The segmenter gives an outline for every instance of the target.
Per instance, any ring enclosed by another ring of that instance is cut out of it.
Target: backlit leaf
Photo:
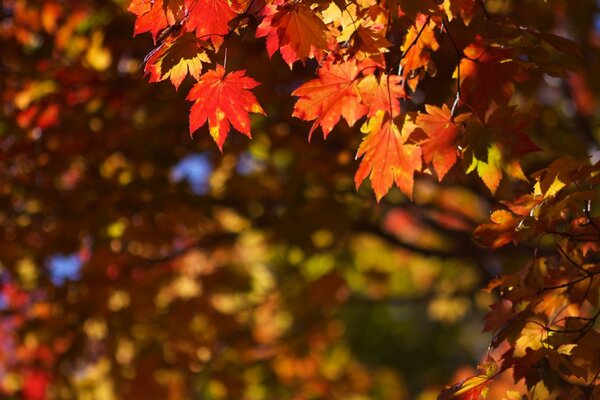
[[[363,104],[358,85],[357,77],[359,73],[359,69],[356,63],[352,61],[340,63],[335,63],[331,60],[327,60],[318,71],[319,77],[304,84],[294,91],[292,95],[300,97],[294,107],[293,116],[309,121],[315,120],[309,133],[309,139],[317,127],[321,126],[325,139],[342,116],[350,126],[367,113],[367,107]]]
[[[356,158],[363,157],[355,176],[355,182],[357,189],[365,178],[369,177],[378,201],[388,192],[392,185],[396,184],[405,195],[412,199],[414,173],[421,170],[422,165],[421,158],[421,149],[413,144],[405,143],[408,136],[415,127],[406,116],[400,127],[381,111],[365,123],[361,129],[366,135],[359,148]]]
[[[384,111],[393,117],[400,113],[400,99],[405,98],[406,94],[401,83],[400,77],[396,75],[381,74],[379,80],[373,75],[369,75],[362,79],[358,85],[359,93],[362,95],[363,102],[369,107],[368,116],[372,117],[380,110]]]
[[[208,45],[206,42],[196,38],[192,33],[185,33],[177,38],[167,38],[160,46],[147,56],[144,69],[145,73],[150,75],[150,82],[158,82],[169,78],[175,87],[177,89],[188,73],[198,81],[202,68],[202,62],[206,63],[211,62],[206,53]]]
[[[193,3],[193,7],[185,25],[187,30],[195,33],[197,38],[206,40],[210,39],[217,49],[223,41],[223,36],[229,32],[229,22],[237,16],[237,12],[235,11],[227,0],[185,0]]]
[[[264,18],[256,32],[256,37],[267,37],[267,49],[270,57],[279,50],[285,62],[291,67],[294,62],[299,60],[304,62],[309,58],[320,57],[321,51],[327,48],[327,28],[315,12],[301,3],[284,4],[280,1],[273,5],[268,5],[263,12]]]
[[[249,112],[265,114],[263,110],[250,90],[259,85],[256,81],[246,76],[244,71],[236,71],[226,74],[223,66],[217,65],[215,70],[211,70],[202,75],[187,96],[187,100],[194,101],[190,113],[190,133],[192,134],[208,121],[210,134],[221,150],[230,129],[230,123],[237,130],[251,138]]]
[[[548,333],[545,329],[543,323],[530,322],[526,322],[514,346],[514,357],[524,357],[527,353],[528,348],[533,351],[540,349],[544,346],[544,340],[548,337]]]
[[[418,84],[420,79],[418,73],[420,69],[429,70],[431,59],[431,52],[438,49],[439,45],[435,37],[433,28],[435,25],[432,21],[428,20],[426,15],[420,14],[417,18],[414,25],[410,27],[404,39],[401,49],[405,54],[401,62],[401,66],[402,76],[406,84],[414,91]]]
[[[426,113],[421,113],[417,118],[416,124],[427,134],[428,138],[421,145],[423,152],[423,158],[426,163],[432,163],[440,181],[457,161],[458,155],[458,133],[461,128],[459,124],[469,118],[471,114],[462,114],[453,119],[451,115],[451,110],[445,105],[440,108],[426,104]]]

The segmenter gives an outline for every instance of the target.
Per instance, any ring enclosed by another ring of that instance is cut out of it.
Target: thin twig
[[[400,61],[404,59],[408,53],[416,44],[420,38],[426,27],[428,26],[432,16],[428,16],[422,27],[420,29],[415,38],[411,43],[406,50],[404,50],[400,57]]]
[[[558,285],[553,286],[545,287],[541,289],[536,292],[536,296],[546,291],[551,290],[559,289],[568,287],[577,283],[584,281],[584,280],[593,278],[596,274],[590,274],[566,283]]]
[[[457,58],[457,69],[456,92],[456,97],[451,110],[451,118],[453,121],[456,114],[456,111],[461,103],[461,97],[462,99],[460,84],[461,86],[461,63],[463,54],[459,50],[457,46],[449,32],[446,21],[446,17],[442,19],[442,24],[444,31],[448,37],[455,51]]]

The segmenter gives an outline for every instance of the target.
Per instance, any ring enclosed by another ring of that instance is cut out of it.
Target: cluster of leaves
[[[597,361],[599,333],[596,326],[599,310],[598,252],[599,218],[592,216],[592,203],[597,202],[598,166],[589,166],[573,159],[560,158],[536,174],[537,180],[532,193],[504,203],[507,208],[493,212],[491,223],[479,226],[475,233],[480,240],[493,248],[498,248],[512,242],[531,242],[539,250],[526,266],[514,273],[502,275],[490,282],[487,290],[499,289],[500,298],[486,317],[485,331],[493,331],[492,351],[501,353],[501,371],[512,369],[515,382],[523,379],[537,398],[595,398],[599,392],[597,381],[600,371]]]
[[[146,58],[145,70],[153,83],[169,78],[177,89],[188,74],[198,81],[186,98],[194,103],[190,112],[190,128],[191,134],[208,122],[210,134],[221,149],[231,126],[250,137],[250,113],[265,113],[249,90],[258,84],[241,70],[227,74],[222,64],[202,74],[202,63],[210,62],[209,53],[217,52],[232,34],[247,35],[255,20],[255,37],[266,37],[266,49],[271,57],[278,51],[291,69],[294,64],[316,60],[318,78],[305,83],[291,93],[298,98],[292,116],[313,122],[308,138],[320,127],[326,138],[343,117],[350,127],[366,116],[361,130],[365,135],[356,155],[363,158],[355,177],[357,188],[368,176],[379,201],[395,183],[402,192],[411,198],[415,173],[429,171],[441,180],[461,157],[467,166],[467,172],[476,171],[493,194],[497,188],[504,172],[514,178],[527,180],[518,161],[519,157],[536,149],[517,121],[524,119],[515,108],[507,106],[514,91],[514,82],[527,78],[528,73],[545,72],[557,76],[564,75],[570,65],[557,66],[558,60],[576,57],[577,49],[565,39],[530,29],[512,26],[508,20],[494,23],[495,34],[484,38],[475,34],[470,44],[462,49],[458,48],[448,28],[450,21],[460,19],[468,26],[475,15],[488,16],[480,1],[447,1],[437,5],[432,2],[380,4],[376,2],[270,2],[252,1],[242,4],[225,0],[213,1],[190,0],[148,1],[132,1],[128,9],[136,14],[135,33],[150,32],[159,45]],[[436,74],[434,57],[445,37],[455,52],[457,89],[453,107],[429,105],[421,112],[409,112],[412,97],[427,74]],[[467,108],[471,113],[459,114],[459,108]]]
[[[412,199],[415,173],[430,173],[441,181],[460,159],[467,173],[475,172],[494,196],[504,174],[525,184],[535,180],[532,193],[503,202],[508,209],[493,212],[490,224],[480,226],[475,232],[482,244],[492,247],[531,242],[535,248],[553,246],[557,249],[540,257],[541,249],[527,267],[495,279],[488,290],[499,289],[500,301],[492,306],[485,329],[495,333],[491,350],[504,350],[499,368],[492,356],[485,373],[447,390],[441,397],[474,399],[481,395],[495,376],[511,368],[516,382],[524,378],[532,398],[587,398],[596,392],[599,373],[596,321],[598,317],[597,245],[600,221],[591,215],[596,193],[598,171],[585,159],[557,158],[547,168],[527,176],[521,164],[522,156],[540,149],[525,132],[527,121],[521,107],[512,104],[516,85],[546,76],[565,78],[580,58],[578,47],[567,39],[516,24],[509,18],[492,18],[483,1],[474,0],[361,2],[355,1],[251,1],[245,4],[224,1],[173,1],[164,2],[133,1],[129,9],[137,15],[136,33],[150,31],[156,41],[159,31],[163,42],[148,56],[146,68],[152,82],[169,78],[177,88],[188,72],[199,81],[187,97],[195,103],[190,112],[190,131],[194,132],[208,120],[210,134],[221,148],[231,125],[250,137],[248,112],[264,113],[254,97],[247,91],[258,84],[240,71],[226,75],[223,65],[200,76],[200,61],[208,62],[207,51],[217,52],[233,34],[264,36],[269,57],[278,52],[289,67],[314,59],[318,77],[299,86],[291,94],[298,97],[292,116],[313,122],[308,139],[320,127],[326,139],[342,118],[351,127],[365,117],[361,130],[364,135],[356,156],[362,159],[355,176],[357,189],[368,176],[378,201],[395,185],[407,196]],[[414,103],[424,79],[437,73],[435,61],[444,43],[457,60],[452,77],[457,81],[453,106],[427,104],[421,109]],[[475,24],[474,19],[480,20],[462,47],[458,45],[453,32]],[[176,60],[166,68],[166,57]]]

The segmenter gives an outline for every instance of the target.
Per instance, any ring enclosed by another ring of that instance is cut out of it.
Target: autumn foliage
[[[4,0],[5,22],[2,57],[4,117],[0,121],[3,221],[0,267],[0,394],[25,399],[67,398],[351,399],[592,399],[600,396],[600,248],[598,106],[600,53],[599,8],[595,1],[389,0],[139,0],[106,2]],[[241,141],[232,130],[252,139]]]

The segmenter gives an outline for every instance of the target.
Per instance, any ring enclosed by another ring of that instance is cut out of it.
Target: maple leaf
[[[538,217],[538,212],[534,209],[541,203],[543,199],[539,197],[527,194],[517,198],[511,201],[502,201],[503,204],[509,208],[511,212],[515,214],[523,217],[528,216],[536,218]]]
[[[518,358],[524,357],[527,353],[526,349],[530,349],[534,351],[542,348],[544,339],[548,336],[543,323],[526,322],[519,336],[514,345],[513,355]]]
[[[264,18],[256,31],[256,37],[267,37],[267,50],[270,57],[279,49],[283,59],[291,68],[293,63],[299,60],[303,62],[309,58],[320,57],[321,50],[327,49],[327,27],[314,11],[301,3],[285,4],[281,0],[275,5],[270,5],[264,8],[263,14]]]
[[[461,17],[466,25],[469,25],[475,13],[477,1],[475,0],[454,0],[450,1],[444,2],[444,9],[449,21],[451,21],[457,17]]]
[[[497,210],[492,213],[490,218],[491,223],[478,226],[474,232],[474,236],[478,242],[485,246],[493,248],[498,248],[515,241],[516,235],[516,229],[523,218],[518,217],[506,210]]]
[[[418,1],[410,0],[398,0],[392,4],[398,3],[398,7],[400,8],[400,15],[406,15],[413,19],[421,13],[432,13],[439,9],[440,0],[422,0]]]
[[[206,42],[196,38],[192,33],[186,33],[176,38],[168,37],[161,45],[146,57],[144,70],[146,74],[150,74],[150,82],[158,82],[169,78],[177,90],[181,83],[188,73],[198,80],[202,69],[202,62],[206,63],[211,61],[206,53],[208,45]]]
[[[492,195],[494,195],[498,187],[503,176],[503,170],[511,177],[525,181],[528,181],[521,168],[519,159],[515,158],[511,158],[512,154],[502,137],[502,131],[486,125],[477,120],[470,120],[466,126],[465,137],[463,142],[465,146],[462,151],[463,161],[466,166],[466,173],[476,172],[489,190]]]
[[[229,24],[238,14],[232,7],[227,0],[185,0],[191,3],[193,2],[193,9],[192,7],[185,25],[189,31],[195,31],[197,38],[204,38],[209,37],[217,50],[223,42],[223,36],[229,33],[230,29]]]
[[[362,25],[352,33],[352,37],[353,41],[349,51],[350,54],[354,56],[357,60],[362,61],[370,57],[376,58],[378,62],[383,63],[383,53],[389,52],[388,47],[392,45],[385,37],[383,32],[379,30],[375,30]],[[341,40],[338,37],[338,42]]]
[[[492,357],[488,356],[485,363],[478,368],[484,373],[470,377],[451,387],[448,387],[439,395],[438,400],[448,400],[452,399],[459,400],[478,400],[481,398],[485,398],[490,384],[498,372],[498,366],[496,362]]]
[[[128,11],[132,12],[137,16],[134,27],[134,36],[149,31],[152,35],[155,43],[156,43],[159,32],[166,28],[175,24],[176,22],[181,21],[185,14],[184,0],[132,0],[128,7]]]
[[[485,324],[483,331],[485,332],[490,331],[495,332],[514,316],[513,305],[511,301],[506,299],[502,299],[489,307],[492,308],[484,318]]]
[[[481,396],[488,387],[492,380],[487,375],[476,375],[465,380],[459,384],[451,388],[447,389],[437,398],[440,400],[447,400],[451,399],[460,400],[479,400]]]
[[[465,58],[461,59],[460,66],[461,92],[463,101],[468,104],[481,120],[485,120],[486,114],[490,105],[494,102],[498,105],[506,105],[510,99],[514,90],[513,81],[521,74],[521,69],[514,60],[514,54],[512,50],[483,44],[479,37],[476,42],[471,44],[464,49]],[[458,79],[458,69],[454,72],[454,77]]]
[[[215,70],[210,70],[200,77],[199,82],[195,84],[188,94],[187,99],[194,102],[190,111],[190,133],[192,134],[208,121],[209,127],[209,132],[221,150],[230,128],[230,123],[237,130],[251,138],[249,112],[265,114],[263,110],[250,90],[259,85],[257,81],[245,75],[245,71],[236,71],[226,74],[224,67],[218,64]]]
[[[470,114],[462,114],[452,119],[451,110],[445,105],[440,108],[430,105],[426,105],[426,113],[422,113],[417,117],[416,124],[427,134],[428,138],[421,144],[424,161],[432,164],[440,182],[446,174],[456,162],[458,157],[458,145],[457,141],[460,128],[459,122],[463,122],[470,118]]]
[[[399,187],[402,192],[412,199],[412,195],[415,171],[420,171],[422,166],[421,159],[421,149],[416,145],[406,143],[406,140],[415,127],[405,116],[401,129],[381,110],[366,122],[361,129],[366,135],[360,146],[356,158],[363,157],[355,176],[355,182],[357,189],[364,179],[369,176],[378,202],[386,194],[394,183]]]
[[[502,154],[499,148],[495,143],[491,143],[487,148],[484,155],[480,158],[473,152],[473,156],[470,164],[466,172],[469,173],[476,171],[483,181],[486,186],[490,191],[492,195],[494,195],[502,178]]]
[[[359,82],[358,86],[359,92],[363,99],[363,103],[367,104],[369,110],[367,116],[370,117],[374,116],[378,110],[383,110],[387,112],[393,117],[400,113],[400,98],[405,98],[406,94],[401,83],[401,78],[396,75],[389,75],[382,73],[378,81],[374,75],[368,75]]]
[[[425,14],[419,14],[414,25],[410,27],[404,39],[404,42],[401,48],[403,52],[403,57],[401,63],[403,79],[414,92],[419,82],[419,77],[416,71],[420,69],[429,69],[431,58],[430,51],[436,51],[439,47],[433,29],[434,23],[429,20]]]
[[[511,242],[517,242],[527,237],[537,229],[537,221],[540,211],[539,206],[543,200],[543,196],[536,196],[526,195],[509,202],[501,202],[511,210],[497,210],[492,213],[490,223],[481,225],[476,228],[474,232],[474,236],[479,243],[484,246],[494,248],[499,248]],[[542,223],[541,228],[545,229]]]
[[[494,45],[509,48],[518,54],[517,63],[526,70],[539,70],[552,76],[557,77],[566,78],[568,73],[581,71],[585,62],[582,58],[581,48],[571,40],[548,33],[542,33],[531,28],[506,24],[501,27],[501,35],[494,39]]]
[[[562,157],[552,162],[548,167],[536,172],[531,175],[537,179],[537,181],[534,187],[534,195],[544,196],[544,198],[554,197],[564,188],[573,181],[571,175],[583,166],[585,164],[580,161],[569,157]]]
[[[492,128],[496,133],[495,138],[501,145],[508,158],[515,157],[520,157],[531,152],[541,150],[524,131],[528,123],[526,116],[522,115],[517,111],[515,106],[498,106],[494,104],[488,111],[485,122],[486,126]],[[527,180],[521,171],[519,179]]]
[[[359,69],[355,61],[351,61],[334,64],[332,60],[327,60],[318,71],[319,78],[307,82],[294,91],[292,95],[300,97],[294,107],[293,116],[307,121],[315,120],[309,133],[309,140],[318,126],[321,126],[325,139],[342,116],[350,126],[367,113],[367,107],[362,103],[356,77],[359,73]]]

